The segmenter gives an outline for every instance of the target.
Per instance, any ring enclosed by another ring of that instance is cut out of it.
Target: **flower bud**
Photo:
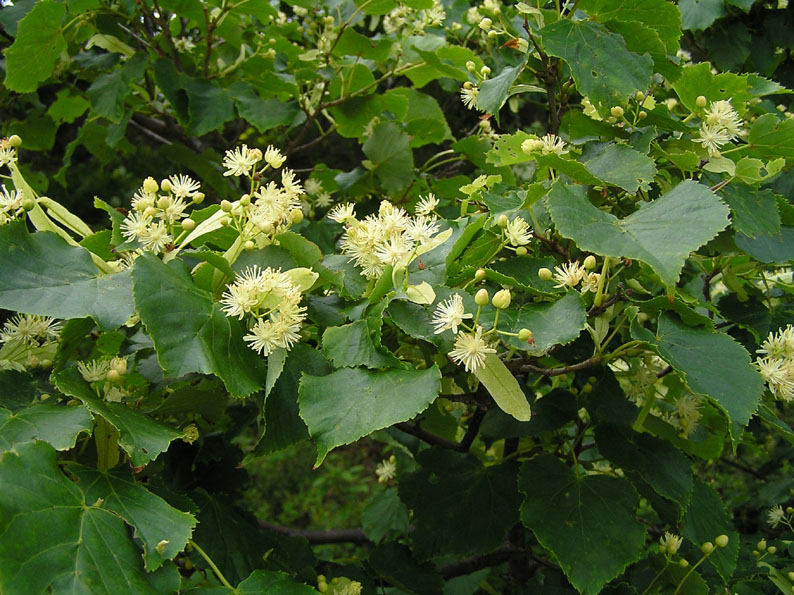
[[[484,65],[480,70],[480,72],[483,77],[487,77],[491,72],[491,68],[486,65]]]
[[[479,24],[479,28],[485,31],[488,31],[492,26],[492,19],[488,18],[489,17],[484,17],[480,22]]]
[[[767,544],[766,540],[761,539],[757,544],[757,549],[761,551],[765,551],[767,546]]]
[[[518,246],[515,251],[517,256],[525,256],[528,252],[527,248],[523,246]]]
[[[726,547],[729,541],[729,537],[727,535],[723,534],[715,538],[715,545],[718,547]]]
[[[488,304],[490,300],[490,296],[486,288],[481,288],[475,295],[475,303],[479,306],[484,306]]]
[[[201,192],[198,192],[193,195],[192,200],[194,204],[201,204],[205,198],[205,194]]]
[[[222,226],[226,226],[230,225],[232,221],[230,217],[226,216],[221,218],[220,223]]]
[[[304,217],[303,213],[301,209],[295,208],[290,213],[290,218],[292,223],[296,224],[301,223]]]
[[[143,183],[143,190],[148,193],[155,193],[159,190],[159,186],[156,180],[151,177],[147,177]]]
[[[223,200],[220,205],[222,211],[228,213],[232,211],[233,206],[231,202],[227,200]]]
[[[115,384],[119,382],[122,376],[118,370],[114,369],[110,369],[106,374],[106,380],[111,383]]]
[[[244,207],[245,207],[249,206],[251,202],[250,195],[246,194],[245,194],[240,198],[239,203]]]
[[[678,563],[681,568],[685,568],[689,566],[689,562],[685,559],[682,558]]]
[[[466,62],[466,68],[468,72],[473,73],[474,73],[476,69],[476,65],[474,61],[470,60]]]
[[[715,547],[711,542],[706,542],[702,544],[701,549],[702,553],[706,555],[710,554],[714,551]]]
[[[166,197],[160,197],[157,201],[156,205],[159,209],[163,210],[167,208],[171,203],[171,201]]]
[[[493,306],[499,309],[504,309],[508,308],[511,302],[511,292],[507,289],[502,289],[494,294],[492,301]]]
[[[518,339],[525,342],[532,338],[532,333],[529,329],[525,328],[523,328],[519,330],[518,335]]]
[[[509,221],[507,215],[503,214],[498,217],[497,221],[497,225],[500,227],[506,227]]]
[[[777,550],[776,546],[770,546],[766,549],[768,553],[773,555],[775,554]]]
[[[188,218],[183,220],[182,219],[181,225],[183,230],[188,232],[192,231],[195,227],[197,223],[192,219]]]
[[[40,367],[45,370],[51,368],[53,361],[50,359],[44,359],[40,361]]]
[[[640,102],[644,100],[645,98],[645,93],[641,91],[637,91],[634,96],[636,101]]]
[[[251,240],[247,240],[244,245],[244,249],[247,251],[253,251],[255,247],[255,243]]]
[[[8,144],[12,147],[16,147],[14,148],[21,146],[22,142],[21,136],[14,134],[9,137],[8,138]]]
[[[706,97],[702,95],[701,95],[696,98],[696,105],[698,108],[702,108],[706,107],[707,101]]]
[[[644,111],[640,111],[638,115],[639,119],[643,120],[643,119],[647,118],[648,113]]]
[[[144,217],[150,218],[155,216],[154,215],[156,214],[156,210],[151,206],[149,206],[144,209],[143,213]]]
[[[624,114],[624,109],[620,106],[615,106],[611,108],[610,112],[613,117],[618,118],[622,118]]]
[[[110,368],[117,371],[121,375],[126,374],[128,367],[126,358],[118,357],[114,357],[110,364]]]
[[[24,211],[28,212],[34,209],[35,205],[35,201],[31,198],[26,196],[25,197],[22,202],[22,207]]]
[[[787,577],[790,581],[794,581],[794,572],[790,571],[787,573]]]
[[[538,270],[538,277],[543,281],[548,281],[552,279],[553,275],[552,271],[548,268],[544,267]]]
[[[489,30],[487,34],[488,38],[495,38],[498,34],[496,30]]]
[[[160,188],[165,192],[170,192],[172,188],[171,182],[167,179],[163,179],[160,183]]]
[[[589,271],[594,269],[596,265],[596,259],[594,255],[588,255],[585,259],[583,263],[584,268]]]
[[[478,282],[483,280],[486,276],[486,272],[485,270],[480,268],[481,269],[477,269],[474,276],[474,280]]]

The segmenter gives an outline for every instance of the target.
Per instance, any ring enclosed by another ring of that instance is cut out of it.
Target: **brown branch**
[[[402,422],[393,425],[402,432],[412,435],[426,443],[435,446],[455,450],[459,449],[459,444],[425,430],[420,425],[406,422]]]
[[[504,546],[492,552],[485,554],[471,557],[449,563],[444,565],[439,568],[439,573],[446,579],[448,579],[469,574],[481,569],[499,565],[514,558],[532,556],[525,550],[508,546]]]
[[[656,374],[657,378],[661,378],[672,372],[673,370],[672,366],[669,365],[661,371]]]
[[[593,305],[588,311],[586,316],[590,317],[601,313],[612,305],[619,301],[623,301],[627,297],[633,295],[633,289],[628,289],[623,291],[622,283],[618,283],[618,290],[599,306]]]
[[[532,364],[523,364],[520,368],[520,372],[532,372],[551,377],[566,374],[570,372],[574,372],[599,365],[601,361],[601,356],[595,355],[581,362],[558,368],[547,368],[536,366]]]
[[[465,435],[457,447],[457,450],[461,452],[468,452],[478,433],[481,424],[486,413],[486,410],[481,408],[477,408],[470,419]]]

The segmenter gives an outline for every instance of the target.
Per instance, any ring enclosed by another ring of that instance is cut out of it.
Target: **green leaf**
[[[465,555],[487,552],[501,545],[508,530],[518,522],[519,495],[516,486],[516,467],[509,464],[492,465],[486,468],[474,455],[435,448],[431,448],[421,452],[416,458],[423,467],[418,471],[400,475],[399,494],[404,503],[414,511],[414,551],[419,559],[426,559],[439,554],[456,554]]]
[[[750,90],[748,75],[741,75],[729,73],[712,74],[711,66],[707,61],[698,64],[683,66],[680,78],[674,83],[673,87],[682,103],[689,110],[696,113],[702,113],[703,109],[696,106],[697,97],[702,95],[710,102],[721,100],[728,100],[740,115],[745,111],[746,102],[757,95]]]
[[[144,573],[140,549],[134,544],[128,528],[119,516],[95,500],[89,500],[79,486],[67,478],[58,467],[55,450],[43,442],[32,442],[19,445],[0,458],[0,536],[0,582],[7,593],[124,593],[157,594]]]
[[[63,319],[80,318],[92,316],[102,328],[111,329],[120,326],[134,313],[131,297],[131,279],[128,271],[100,277],[88,251],[81,247],[71,246],[52,232],[28,233],[24,221],[6,224],[0,228],[0,268],[4,272],[0,277],[0,307],[20,312],[50,316]]]
[[[745,349],[726,334],[712,331],[703,327],[688,327],[668,313],[662,313],[659,319],[658,329],[653,344],[659,354],[679,373],[693,392],[704,395],[713,401],[727,414],[733,439],[738,440],[744,427],[755,412],[764,391],[764,383],[756,368],[752,365],[750,355]]]
[[[342,33],[339,37],[334,48],[333,54],[339,56],[357,56],[377,62],[381,62],[388,58],[391,48],[392,43],[387,37],[376,41],[359,33],[349,26]]]
[[[729,537],[728,545],[723,548],[717,548],[707,560],[707,564],[711,564],[725,582],[729,580],[736,566],[739,549],[739,534],[732,529],[725,506],[716,490],[702,481],[695,481],[691,502],[682,521],[682,530],[681,534],[697,548],[707,541],[713,543],[715,538],[720,535],[725,534]]]
[[[323,334],[322,341],[323,352],[336,367],[355,367],[362,365],[371,368],[382,368],[400,366],[400,361],[384,348],[380,342],[382,318],[369,316],[365,319],[358,320],[350,324],[328,328]]]
[[[652,487],[658,494],[675,502],[683,508],[687,506],[692,492],[693,480],[690,459],[669,442],[652,436],[646,433],[637,433],[627,428],[611,424],[599,424],[596,428],[596,440],[599,452],[623,470],[638,475]]]
[[[666,0],[585,0],[580,3],[579,7],[591,17],[600,22],[617,21],[629,23],[638,21],[655,30],[658,35],[664,43],[668,54],[675,54],[679,46],[678,41],[681,36],[681,16],[677,7]]]
[[[543,454],[523,464],[519,476],[519,489],[527,495],[521,507],[521,520],[535,535],[542,546],[553,553],[569,580],[578,591],[585,594],[598,593],[606,583],[620,574],[626,566],[640,558],[645,537],[645,528],[635,517],[635,510],[639,503],[639,496],[626,480],[616,477],[577,475],[563,462],[551,455]]]
[[[407,134],[400,132],[395,124],[391,122],[382,122],[375,127],[371,135],[361,148],[371,163],[371,170],[378,179],[385,190],[392,192],[397,192],[403,190],[409,186],[413,178],[413,154],[409,145],[410,140]]]
[[[532,258],[527,256],[510,258],[493,262],[487,265],[486,272],[486,278],[501,284],[518,287],[535,295],[550,296],[559,295],[560,290],[554,287],[555,283],[553,280],[545,281],[538,278],[538,271],[542,268],[552,269],[557,264],[553,257]]]
[[[280,126],[286,126],[293,122],[299,110],[295,101],[286,102],[273,98],[261,99],[254,85],[239,81],[228,87],[233,97],[240,117],[245,119],[249,122],[261,133]]]
[[[495,353],[488,353],[482,365],[475,370],[475,375],[486,388],[500,409],[520,421],[529,421],[531,417],[531,409],[526,397],[517,380]]]
[[[754,239],[740,233],[736,234],[735,239],[736,245],[742,250],[755,259],[761,262],[766,263],[786,262],[794,259],[794,227],[785,226],[781,226],[780,233],[773,235],[761,235]]]
[[[780,119],[776,114],[764,114],[753,123],[747,141],[750,146],[749,154],[769,160],[779,157],[785,158],[787,167],[794,163],[794,119]]]
[[[419,595],[442,595],[444,580],[431,562],[419,563],[413,558],[407,546],[393,542],[387,542],[372,550],[369,556],[369,564],[377,575],[400,588]]]
[[[221,87],[217,84],[203,79],[193,79],[183,75],[183,87],[187,93],[188,101],[189,126],[192,134],[196,136],[201,136],[219,128],[226,122],[234,118],[234,104],[230,90]]]
[[[251,575],[239,583],[236,592],[242,595],[260,595],[266,593],[269,595],[316,595],[317,591],[308,585],[293,581],[288,574],[282,572],[261,570],[254,570]]]
[[[588,21],[574,21],[567,19],[562,19],[540,30],[544,50],[550,55],[564,59],[568,63],[578,89],[583,95],[587,95],[596,104],[600,102],[605,106],[621,103],[631,94],[639,90],[644,90],[649,86],[653,62],[650,56],[636,54],[627,50],[623,38],[616,34],[610,32],[602,25]]]
[[[376,495],[368,506],[363,510],[361,518],[362,528],[366,536],[376,544],[390,531],[402,533],[408,530],[410,517],[408,509],[400,500],[396,488],[387,488]]]
[[[547,196],[546,203],[552,219],[563,236],[573,239],[581,250],[612,257],[626,257],[640,260],[651,266],[668,287],[674,287],[688,255],[711,239],[728,224],[729,209],[706,187],[688,179],[651,203],[622,220],[593,206],[587,198],[585,188],[556,182]]]
[[[6,74],[4,83],[7,88],[18,93],[27,93],[35,91],[40,83],[50,76],[61,53],[65,51],[67,46],[62,34],[61,23],[66,11],[65,4],[52,0],[40,0],[18,24],[18,29],[15,41],[5,52],[5,66]]]
[[[137,259],[132,273],[135,299],[141,319],[151,336],[161,365],[166,376],[179,377],[191,372],[214,374],[223,380],[226,387],[233,396],[245,396],[260,389],[265,384],[265,361],[243,342],[243,330],[238,320],[224,316],[218,304],[214,303],[210,293],[196,287],[185,265],[180,260],[173,260],[166,265],[151,254],[145,254]]]
[[[712,25],[716,20],[724,14],[723,0],[680,0],[679,4],[679,8],[681,12],[682,28],[689,31],[698,31],[706,29]]]
[[[732,226],[739,232],[751,237],[756,237],[760,235],[774,235],[780,233],[780,215],[778,210],[777,197],[771,190],[760,190],[738,183],[732,183],[723,188],[724,200],[730,206],[733,213]]]
[[[311,437],[317,445],[317,459],[315,465],[321,464],[327,453],[337,446],[350,443],[375,431],[409,419],[422,411],[434,401],[440,389],[440,373],[437,366],[424,370],[390,370],[383,372],[371,372],[358,369],[343,369],[321,377],[303,375],[300,382],[299,397],[300,414],[308,427]]]
[[[399,87],[389,91],[383,95],[383,100],[387,101],[393,98],[397,98],[406,102],[406,114],[400,118],[404,125],[404,132],[411,136],[410,145],[413,149],[431,143],[438,144],[453,138],[443,112],[435,98],[408,87]]]
[[[76,368],[68,368],[54,375],[53,381],[58,390],[69,396],[77,398],[95,415],[100,415],[110,424],[119,431],[119,445],[128,455],[133,466],[142,466],[155,459],[161,453],[167,450],[170,442],[180,437],[181,433],[156,421],[147,415],[134,410],[121,403],[105,401],[83,380]]]
[[[666,46],[653,28],[636,21],[625,21],[617,20],[604,22],[606,26],[612,31],[619,34],[624,40],[629,51],[641,55],[646,53],[652,58],[654,65],[654,71],[660,73],[669,81],[676,81],[680,74],[680,67],[669,59]]]
[[[86,93],[91,102],[92,112],[115,123],[121,122],[125,112],[125,100],[131,91],[130,84],[142,77],[147,65],[147,54],[140,53],[129,59],[123,67],[110,73],[101,75],[93,83]]]
[[[196,520],[191,514],[177,510],[135,481],[128,471],[116,471],[103,473],[91,468],[76,465],[69,468],[70,473],[78,477],[78,487],[83,491],[86,502],[101,502],[102,508],[116,513],[129,525],[135,528],[135,536],[143,542],[145,568],[150,572],[160,567],[165,561],[173,558],[183,550],[189,539],[196,524]],[[157,545],[164,541],[168,542],[161,546],[162,551],[157,551]]]
[[[596,177],[610,184],[615,185],[631,193],[636,193],[639,188],[648,189],[656,174],[656,170],[653,159],[625,145],[609,143],[600,154],[584,162],[586,169]]]
[[[476,102],[477,107],[483,111],[496,115],[498,120],[498,112],[507,100],[510,94],[510,90],[513,84],[524,68],[524,63],[517,64],[519,65],[505,67],[498,75],[484,81],[480,84]]]
[[[38,403],[14,413],[4,408],[0,408],[0,451],[10,450],[18,443],[27,442],[38,439],[48,443],[57,450],[66,450],[71,448],[75,445],[78,435],[83,432],[90,432],[93,426],[91,416],[87,408],[83,406],[62,406],[44,403]]]

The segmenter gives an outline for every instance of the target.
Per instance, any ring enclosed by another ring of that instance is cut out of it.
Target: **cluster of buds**
[[[375,472],[379,483],[388,483],[389,481],[397,476],[397,461],[395,456],[391,455],[389,458],[384,460],[376,466]]]
[[[589,291],[596,292],[600,279],[600,273],[590,272],[596,267],[596,259],[592,254],[585,258],[583,266],[578,261],[574,261],[555,266],[553,271],[547,268],[543,268],[539,269],[538,274],[539,278],[544,281],[549,281],[553,279],[556,283],[555,288],[574,288],[581,283],[580,290],[583,294]]]
[[[567,145],[561,138],[553,134],[548,134],[542,137],[533,136],[523,141],[521,147],[522,151],[526,154],[530,155],[534,153],[539,153],[543,155],[555,154],[559,156],[568,153]]]
[[[17,149],[22,143],[21,138],[17,135],[12,135],[9,137],[0,139],[0,167],[16,163],[18,157],[17,154]]]
[[[426,27],[442,27],[447,15],[440,0],[433,0],[432,6],[426,9],[418,10],[400,4],[384,17],[383,22],[384,31],[390,35],[395,35],[406,38],[415,35],[424,35]]]
[[[496,353],[496,350],[488,340],[496,335],[512,336],[531,344],[534,340],[530,329],[523,328],[517,333],[497,330],[499,313],[510,306],[513,297],[509,289],[500,289],[491,296],[486,288],[480,288],[473,298],[477,308],[475,315],[466,311],[461,295],[456,293],[437,305],[431,321],[435,334],[440,334],[446,331],[452,331],[456,336],[455,342],[449,356],[458,365],[462,364],[467,372],[474,372],[483,365],[488,354]],[[490,303],[497,310],[491,329],[486,331],[479,323],[482,309]],[[479,269],[475,274],[475,281],[482,281],[485,277],[485,270]],[[472,319],[471,326],[463,321]]]
[[[101,384],[105,400],[112,402],[120,402],[130,393],[123,388],[128,368],[127,359],[119,356],[108,359],[97,359],[77,362],[77,369],[86,382]]]
[[[756,364],[761,374],[775,398],[788,402],[794,400],[794,326],[789,325],[775,333],[771,332],[758,351],[762,356],[756,359]]]
[[[277,348],[289,349],[300,339],[299,332],[306,315],[306,308],[300,305],[302,293],[312,286],[318,275],[308,269],[296,268],[285,272],[268,267],[264,269],[254,265],[237,274],[234,282],[228,286],[221,299],[221,307],[226,316],[242,319],[246,318],[248,331],[244,338],[250,348],[267,357]]]
[[[736,139],[742,131],[741,120],[728,99],[712,102],[707,109],[699,130],[699,137],[693,140],[702,144],[708,151],[710,156],[714,158],[721,157],[719,149],[724,145]],[[696,100],[696,106],[701,109],[706,107],[707,101],[704,96],[698,96]]]
[[[376,279],[380,277],[387,266],[407,268],[414,259],[443,243],[451,234],[451,229],[441,233],[437,218],[432,214],[410,215],[403,209],[385,200],[380,203],[378,213],[370,215],[361,220],[357,219],[353,203],[340,204],[329,212],[328,217],[346,227],[340,243],[341,252],[359,267],[366,279]]]
[[[24,371],[29,368],[39,367],[50,368],[57,346],[57,342],[62,326],[60,322],[56,322],[53,318],[30,314],[18,314],[5,322],[0,332],[0,370],[9,369]]]
[[[189,233],[195,226],[195,221],[187,217],[187,208],[192,204],[200,204],[206,195],[199,191],[200,184],[186,175],[172,175],[158,183],[154,178],[148,176],[132,199],[132,209],[121,223],[121,233],[128,242],[135,242],[144,250],[159,254],[169,250],[180,233]]]

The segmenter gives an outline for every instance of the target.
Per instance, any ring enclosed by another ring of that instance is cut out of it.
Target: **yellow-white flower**
[[[265,152],[264,158],[266,162],[274,169],[279,169],[283,164],[286,160],[286,157],[276,148],[269,144]]]
[[[483,328],[478,326],[474,333],[470,333],[462,332],[457,335],[453,350],[448,355],[458,364],[463,364],[467,372],[474,372],[483,365],[487,354],[497,352],[494,348],[489,347],[482,337]]]
[[[419,201],[416,205],[414,210],[415,214],[420,215],[429,215],[437,208],[439,201],[433,193],[429,193],[426,197],[420,197]]]
[[[168,177],[171,184],[171,192],[173,196],[182,199],[191,198],[200,190],[200,184],[188,176],[179,174],[181,175],[172,175]]]
[[[258,160],[258,156],[254,153],[245,145],[238,147],[233,150],[227,150],[222,164],[226,170],[223,175],[226,176],[249,176],[253,167]]]
[[[450,298],[441,302],[436,306],[431,323],[434,328],[434,333],[439,334],[447,330],[452,330],[454,334],[458,332],[458,326],[462,323],[463,319],[471,319],[474,315],[465,312],[464,306],[462,298],[459,294],[453,294]]]
[[[529,244],[533,234],[529,227],[528,223],[521,217],[517,216],[505,226],[505,233],[511,245],[516,246],[523,246]]]
[[[553,278],[557,283],[555,286],[556,288],[569,287],[573,288],[582,280],[586,272],[584,268],[576,261],[555,266],[553,273]]]

